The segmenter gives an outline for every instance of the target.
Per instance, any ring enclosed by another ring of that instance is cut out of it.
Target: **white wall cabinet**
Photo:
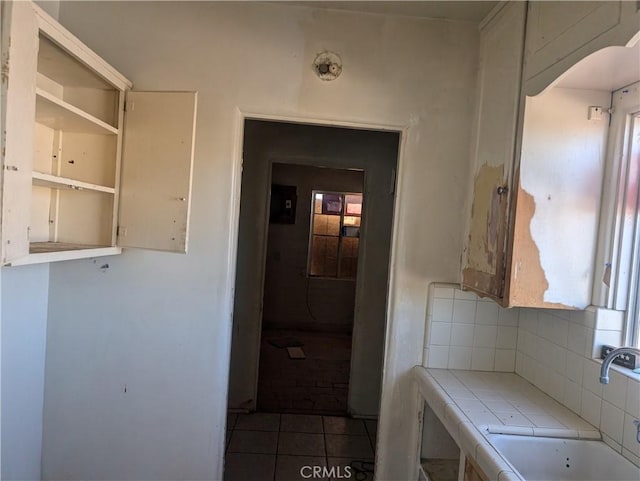
[[[607,118],[600,120],[588,118],[589,106],[601,106],[605,113],[609,107],[612,89],[593,87],[593,81],[571,79],[569,74],[580,75],[580,70],[570,68],[590,54],[610,46],[625,46],[638,34],[640,15],[636,2],[511,2],[497,7],[481,29],[479,89],[473,153],[475,179],[462,272],[462,287],[492,298],[505,307],[583,308],[591,303],[598,224],[606,142]],[[611,64],[612,68],[627,69],[625,65]]]
[[[187,243],[197,96],[196,92],[133,92],[129,81],[39,8],[28,2],[4,2],[3,7],[3,55],[3,97],[6,101],[6,126],[2,154],[2,264],[16,265],[115,254],[123,247],[136,247],[186,253]]]
[[[561,75],[578,62],[592,53],[609,46],[625,46],[633,36],[637,34],[640,23],[640,4],[636,1],[586,1],[570,2],[558,1],[554,2],[540,1],[529,2],[527,26],[525,64],[525,75],[524,88],[526,95],[537,95]]]
[[[526,2],[510,2],[497,7],[480,26],[480,62],[472,161],[475,174],[470,219],[465,247],[463,270],[463,286],[496,299],[502,298],[505,270],[505,241],[506,237],[510,179],[512,174],[519,106],[525,26]]]

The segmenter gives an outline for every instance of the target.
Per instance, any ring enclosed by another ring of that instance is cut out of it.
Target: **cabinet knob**
[[[503,195],[507,193],[508,193],[508,187],[506,186],[498,186],[496,191],[498,195]]]
[[[186,197],[179,197],[178,200],[183,202],[186,201]]]

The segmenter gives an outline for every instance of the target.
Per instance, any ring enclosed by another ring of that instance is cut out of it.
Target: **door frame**
[[[393,267],[396,256],[397,236],[396,194],[401,184],[404,147],[409,127],[403,126],[317,118],[270,114],[243,110],[237,107],[235,115],[235,130],[233,154],[234,159],[232,179],[232,199],[230,213],[230,224],[233,228],[229,232],[228,282],[229,289],[228,300],[230,304],[231,322],[233,330],[236,273],[237,265],[243,159],[243,148],[245,137],[244,127],[247,120],[283,122],[322,127],[338,127],[361,130],[398,133],[399,137],[398,149],[395,167],[393,214],[391,221],[391,233],[388,266],[387,298],[385,310],[384,343],[382,350],[383,363],[380,367],[383,377],[388,341],[389,325],[391,321],[392,310],[391,306],[394,281],[394,272]],[[253,376],[253,396],[247,410],[254,411],[257,407],[257,400],[259,369],[259,360],[262,325],[262,320],[258,319],[258,335],[254,337],[251,348],[256,361]],[[264,293],[264,289],[268,236],[265,237],[260,258],[260,275],[261,297]],[[351,383],[352,370],[350,370],[348,402],[348,411],[351,403]],[[266,235],[268,233],[268,211],[262,220]],[[269,159],[269,171],[267,182],[271,180],[274,159]],[[357,307],[354,313],[354,331],[352,341],[357,337],[355,331]],[[270,201],[270,190],[266,189],[266,206]],[[229,359],[231,360],[232,341],[229,345]],[[357,304],[358,281],[356,279],[356,302]],[[288,159],[284,158],[277,161],[286,163]],[[379,406],[378,415],[382,414]],[[358,271],[361,264],[359,260]]]

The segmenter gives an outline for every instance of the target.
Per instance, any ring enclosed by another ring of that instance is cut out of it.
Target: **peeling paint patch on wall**
[[[498,246],[500,229],[504,220],[504,203],[496,192],[498,187],[504,183],[504,165],[492,166],[485,164],[479,170],[475,180],[474,189],[474,202],[472,206],[471,223],[469,235],[467,264],[468,268],[495,275],[497,270]]]

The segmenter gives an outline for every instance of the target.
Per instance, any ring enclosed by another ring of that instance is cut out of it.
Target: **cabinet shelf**
[[[10,264],[14,266],[35,264],[39,263],[63,261],[67,260],[97,257],[120,254],[122,251],[121,247],[88,245],[56,242],[32,242],[29,246],[29,254],[23,257],[13,260]]]
[[[34,171],[32,174],[32,181],[33,185],[58,189],[83,190],[87,190],[111,194],[115,194],[115,188],[80,181],[72,179]]]
[[[36,122],[57,130],[72,132],[105,135],[118,135],[118,129],[76,107],[60,99],[54,95],[42,89],[36,88]]]

